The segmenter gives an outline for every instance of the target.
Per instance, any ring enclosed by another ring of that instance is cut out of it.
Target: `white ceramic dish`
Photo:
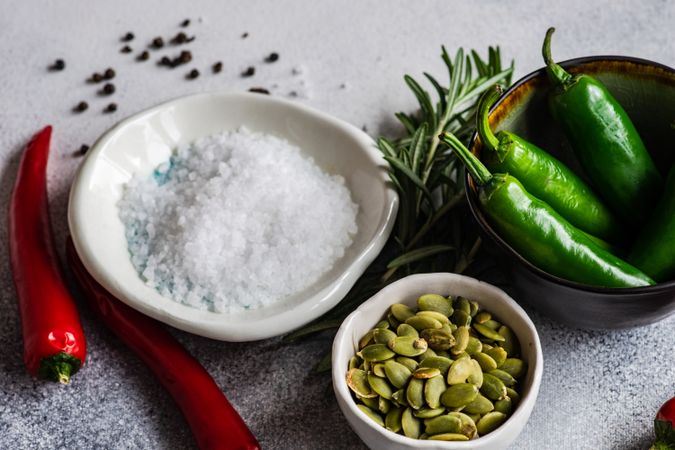
[[[381,250],[392,229],[398,205],[398,196],[387,184],[386,164],[368,135],[351,125],[299,104],[259,94],[210,93],[179,98],[139,113],[123,121],[104,134],[91,149],[81,166],[71,188],[68,214],[69,226],[77,252],[94,278],[110,292],[130,306],[154,318],[183,330],[211,338],[232,341],[258,340],[286,333],[325,313],[341,299]],[[201,311],[163,297],[142,281],[130,261],[123,225],[118,216],[117,204],[125,184],[134,174],[149,175],[156,166],[168,159],[175,148],[203,136],[237,128],[243,125],[253,131],[269,133],[286,139],[301,148],[326,172],[342,175],[359,209],[357,217],[358,232],[345,254],[328,273],[307,289],[268,307],[229,314]]]
[[[332,377],[334,390],[340,407],[349,424],[364,442],[373,450],[411,450],[415,449],[434,450],[486,450],[505,449],[515,440],[527,422],[537,398],[543,370],[543,357],[540,342],[535,327],[523,309],[503,291],[491,285],[466,276],[447,273],[432,273],[409,276],[387,286],[365,302],[344,320],[335,338],[332,349]],[[349,359],[357,352],[359,339],[384,317],[389,306],[395,302],[416,306],[416,299],[424,293],[438,293],[443,295],[464,296],[476,301],[515,332],[521,345],[522,356],[528,364],[528,371],[522,384],[521,401],[507,421],[494,431],[480,438],[465,442],[444,442],[412,439],[392,432],[378,425],[357,408],[346,383]]]

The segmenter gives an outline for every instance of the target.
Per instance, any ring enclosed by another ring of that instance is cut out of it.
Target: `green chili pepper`
[[[490,130],[488,115],[490,108],[501,94],[501,86],[496,86],[484,94],[479,103],[477,119],[477,129],[483,148],[488,149],[481,154],[482,160],[490,171],[497,173],[509,173],[519,180],[528,192],[547,203],[574,226],[596,237],[614,242],[620,242],[622,237],[621,227],[611,212],[585,182],[561,162],[537,146],[516,135],[505,130],[500,131],[495,134]]]
[[[495,227],[501,237],[527,260],[548,273],[568,280],[595,286],[612,287],[635,287],[655,284],[653,280],[637,269],[597,245],[584,233],[570,224],[546,203],[527,192],[516,178],[507,174],[493,174],[454,136],[447,132],[440,136],[441,141],[449,145],[464,164],[479,188],[479,201],[484,212]]]
[[[636,227],[646,220],[662,188],[663,181],[632,122],[625,111],[602,83],[590,76],[582,74],[572,76],[551,59],[550,40],[555,28],[548,29],[542,50],[549,77],[556,86],[549,98],[549,106],[554,117],[561,125],[585,171],[600,194],[613,210],[629,224]]]
[[[656,206],[652,215],[646,226],[639,234],[629,254],[627,260],[634,265],[659,282],[670,280],[675,276],[675,166],[672,167],[667,178],[664,192]]]

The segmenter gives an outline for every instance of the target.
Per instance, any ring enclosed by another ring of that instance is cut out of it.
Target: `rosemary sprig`
[[[405,75],[404,80],[419,102],[419,111],[412,114],[400,112],[395,115],[404,127],[404,136],[395,140],[380,137],[376,145],[390,164],[389,177],[399,194],[400,202],[395,227],[383,251],[341,302],[332,310],[312,323],[286,336],[288,342],[321,331],[338,327],[342,320],[360,304],[390,282],[407,274],[436,271],[464,272],[470,267],[478,252],[480,242],[465,205],[463,174],[463,167],[448,148],[439,148],[439,134],[448,130],[467,143],[475,128],[475,112],[479,95],[495,84],[510,85],[513,65],[503,69],[499,47],[489,47],[486,61],[473,50],[467,56],[460,47],[452,60],[443,46],[441,56],[447,68],[448,78],[447,87],[442,86],[435,77],[425,72],[424,76],[435,92],[435,104],[430,93],[411,76]],[[327,356],[317,369],[326,367]]]

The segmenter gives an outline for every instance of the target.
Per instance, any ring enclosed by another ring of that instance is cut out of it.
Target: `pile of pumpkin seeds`
[[[501,425],[513,411],[519,401],[518,384],[526,372],[526,364],[520,357],[520,346],[512,330],[499,322],[487,311],[481,310],[477,302],[461,297],[454,298],[433,294],[426,294],[417,299],[418,312],[404,304],[393,304],[385,320],[381,321],[360,340],[358,353],[350,359],[346,382],[354,395],[359,409],[374,421],[387,429],[411,438],[451,441],[466,441],[487,434]]]

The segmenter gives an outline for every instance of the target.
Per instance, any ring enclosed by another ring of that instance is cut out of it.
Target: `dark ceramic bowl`
[[[599,288],[568,281],[543,271],[527,261],[503,240],[490,225],[480,210],[475,185],[467,174],[467,196],[472,213],[479,224],[487,247],[510,277],[517,299],[522,299],[541,312],[569,326],[580,328],[627,328],[656,322],[675,312],[675,281],[639,288]],[[635,58],[611,56],[599,56],[573,59],[560,64],[571,73],[587,73],[601,80],[627,111],[656,163],[664,175],[675,161],[675,70],[656,63]],[[490,122],[494,130],[507,129],[545,149],[586,179],[582,173],[569,144],[548,111],[547,96],[550,86],[543,68],[524,77],[505,92],[490,112]],[[470,146],[473,153],[480,156],[481,144],[474,134]]]

